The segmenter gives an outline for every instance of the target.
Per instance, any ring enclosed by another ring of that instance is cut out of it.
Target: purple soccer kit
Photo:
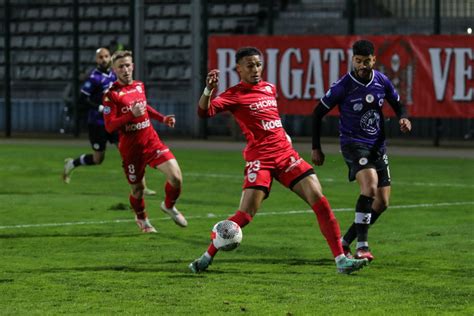
[[[351,74],[349,73],[333,84],[321,101],[326,108],[331,109],[339,104],[340,117],[339,124],[341,147],[347,144],[356,142],[365,144],[371,147],[376,146],[382,149],[385,148],[384,118],[382,111],[382,107],[385,99],[393,106],[400,98],[394,87],[388,78],[380,72],[373,70],[373,75],[371,80],[366,84],[359,81]]]
[[[96,68],[91,73],[87,79],[84,83],[81,89],[81,93],[87,95],[94,104],[102,104],[102,98],[105,93],[117,79],[116,75],[111,71],[107,73],[103,72]],[[88,115],[88,124],[100,125],[104,126],[104,122],[103,115],[95,108],[89,108]]]

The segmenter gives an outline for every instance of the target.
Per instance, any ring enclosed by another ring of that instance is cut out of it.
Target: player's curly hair
[[[127,57],[133,57],[133,55],[132,51],[126,50],[121,50],[117,51],[112,55],[111,60],[112,64],[114,64],[116,60]]]
[[[259,55],[257,56],[262,56],[262,52],[258,49],[255,47],[241,47],[237,52],[235,58],[236,63],[240,63],[239,62],[243,57],[252,56]]]
[[[369,56],[374,54],[374,47],[373,43],[367,40],[359,40],[354,43],[352,47],[353,53],[353,55]]]

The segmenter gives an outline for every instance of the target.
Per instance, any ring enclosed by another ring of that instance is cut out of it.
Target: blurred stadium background
[[[474,0],[332,0],[297,0],[293,1],[275,0],[246,1],[192,0],[60,0],[1,0],[0,5],[0,88],[2,95],[0,102],[0,132],[7,137],[19,135],[39,135],[63,137],[86,136],[77,101],[80,86],[85,75],[95,66],[94,53],[97,47],[109,47],[112,51],[122,47],[134,50],[136,67],[135,78],[145,82],[150,103],[164,113],[175,113],[180,124],[173,130],[163,130],[158,126],[160,133],[189,138],[205,138],[217,136],[241,139],[229,115],[200,122],[196,115],[196,104],[203,87],[203,79],[208,68],[207,43],[212,35],[232,36],[245,34],[264,35],[397,35],[424,34],[466,35],[469,40],[474,26]],[[466,117],[449,118],[433,117],[414,118],[413,137],[437,145],[446,140],[472,145],[474,125],[466,110]],[[283,124],[292,137],[309,137],[311,133],[311,116],[282,114]],[[323,136],[337,136],[337,117],[327,117]],[[400,136],[395,123],[387,121],[387,137],[396,138]],[[473,57],[471,51],[468,80],[467,87],[473,89],[472,64]],[[465,102],[466,108],[474,108],[472,92],[471,99]]]

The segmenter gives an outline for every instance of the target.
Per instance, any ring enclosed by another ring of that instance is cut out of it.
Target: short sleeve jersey
[[[130,114],[132,107],[137,103],[143,103],[146,107],[147,103],[144,84],[139,81],[134,81],[128,85],[123,85],[116,81],[104,96],[103,100],[104,110],[103,112],[106,125],[112,120]],[[137,117],[132,117],[120,127],[119,132],[120,138],[119,149],[122,154],[137,153],[141,153],[148,147],[151,142],[160,141],[158,135],[152,125],[148,112],[141,116]]]
[[[102,99],[104,94],[111,86],[117,79],[115,74],[111,71],[107,73],[95,68],[84,83],[81,89],[81,92],[89,97],[91,101],[97,104],[102,104]],[[104,125],[103,115],[96,109],[89,109],[88,114],[88,123],[98,125]]]
[[[326,108],[331,109],[339,104],[340,117],[339,124],[341,146],[350,143],[362,143],[371,146],[385,148],[384,116],[383,118],[382,107],[384,103],[384,99],[392,104],[398,101],[400,97],[389,79],[383,74],[373,69],[372,79],[366,84],[358,81],[350,72],[333,84],[321,101]]]
[[[227,111],[231,112],[242,131],[247,141],[247,145],[243,152],[245,161],[251,161],[259,159],[270,159],[292,148],[291,142],[283,127],[279,113],[276,98],[276,89],[274,85],[264,81],[254,85],[241,82],[222,93],[211,101],[208,111],[208,116],[213,116],[220,112]]]

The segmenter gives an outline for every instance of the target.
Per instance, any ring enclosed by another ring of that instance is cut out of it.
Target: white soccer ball
[[[243,235],[240,226],[236,223],[230,220],[224,220],[215,224],[212,230],[211,236],[212,242],[215,247],[220,250],[227,251],[233,250],[239,246],[242,240]]]

